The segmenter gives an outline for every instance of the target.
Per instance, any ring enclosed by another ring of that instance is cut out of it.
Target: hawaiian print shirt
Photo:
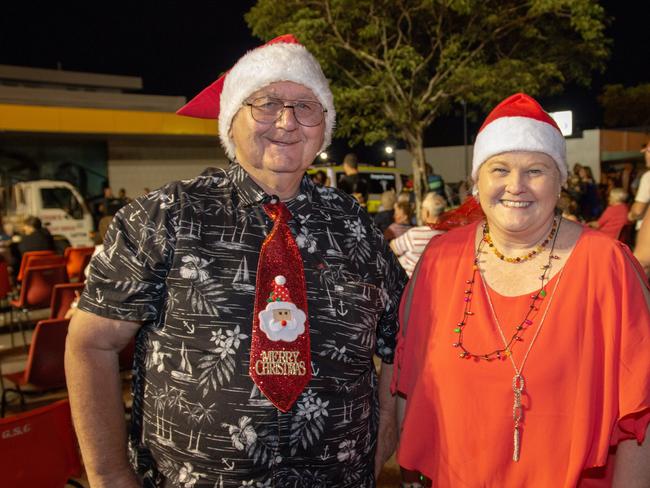
[[[104,251],[93,258],[89,279],[78,308],[109,318],[143,323],[137,336],[133,381],[133,416],[129,441],[132,460],[146,487],[374,487],[373,462],[378,424],[377,380],[372,358],[374,353],[391,364],[396,343],[397,311],[406,276],[368,215],[350,197],[334,189],[317,187],[304,177],[298,196],[286,203],[293,216],[290,225],[304,261],[311,340],[312,379],[290,411],[282,414],[261,394],[248,374],[257,264],[261,244],[273,225],[261,206],[270,199],[237,163],[226,170],[217,169],[191,180],[173,183],[134,201],[117,214],[107,235]]]

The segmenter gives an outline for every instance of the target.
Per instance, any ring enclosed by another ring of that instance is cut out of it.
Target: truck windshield
[[[73,193],[69,189],[60,187],[58,188],[43,188],[40,190],[41,194],[42,204],[44,209],[59,209],[63,210],[68,214],[75,219],[83,219],[83,209]]]

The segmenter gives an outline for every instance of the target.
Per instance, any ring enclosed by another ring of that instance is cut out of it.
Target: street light
[[[321,160],[326,161],[328,159],[328,155],[327,152],[321,152],[320,155],[319,154]]]
[[[390,155],[391,154],[393,154],[394,150],[394,148],[392,146],[388,145],[386,146],[385,147],[385,152]]]

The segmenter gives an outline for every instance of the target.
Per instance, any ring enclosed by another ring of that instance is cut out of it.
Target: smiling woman
[[[519,151],[505,153],[492,157],[480,167],[477,185],[479,199],[493,234],[498,233],[497,240],[502,242],[505,251],[509,251],[511,247],[515,248],[534,244],[548,231],[554,218],[554,211],[560,191],[560,173],[553,159],[548,155],[538,152]]]
[[[401,303],[401,328],[393,387],[401,396],[403,417],[398,461],[405,469],[421,471],[435,486],[534,487],[563,486],[650,486],[650,472],[645,463],[633,463],[650,452],[650,441],[644,440],[650,419],[650,357],[636,345],[650,341],[649,291],[629,250],[606,236],[561,218],[554,209],[567,174],[564,140],[556,124],[531,97],[518,93],[500,103],[486,119],[475,143],[473,166],[474,189],[486,220],[455,229],[434,240],[423,255]],[[609,454],[609,447],[618,445],[616,457]]]

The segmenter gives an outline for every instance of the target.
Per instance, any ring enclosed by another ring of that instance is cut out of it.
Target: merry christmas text
[[[273,375],[302,376],[306,374],[305,361],[298,361],[299,351],[270,350],[261,352],[261,358],[256,361],[255,366],[255,370],[258,375]]]

